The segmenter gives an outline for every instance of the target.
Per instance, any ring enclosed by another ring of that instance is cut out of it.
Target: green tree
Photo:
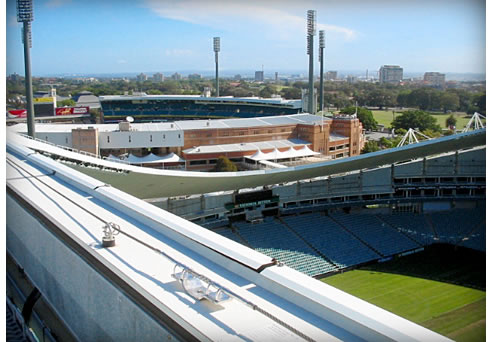
[[[265,98],[271,98],[274,93],[275,93],[276,89],[270,85],[267,85],[260,90],[259,95],[260,97]]]
[[[68,107],[72,107],[76,105],[76,102],[72,99],[67,99],[57,102],[57,106],[59,107],[63,107],[67,106]]]
[[[455,126],[456,126],[457,121],[456,117],[452,114],[446,119],[445,123],[446,125],[446,127]]]
[[[431,130],[436,131],[440,131],[441,127],[437,124],[437,120],[428,113],[420,110],[411,110],[404,112],[395,119],[392,123],[392,127],[396,129],[402,128],[407,130],[410,128],[417,129],[417,127],[420,131]]]
[[[446,92],[441,95],[440,100],[440,105],[444,112],[446,112],[449,110],[454,111],[458,109],[459,105],[459,97],[456,93],[452,92]]]
[[[362,151],[362,154],[374,152],[379,151],[380,149],[377,141],[371,140],[370,140],[366,142]]]
[[[374,119],[372,111],[362,107],[358,107],[357,110],[357,116],[359,120],[363,125],[364,128],[368,130],[376,130],[377,128],[377,121]],[[339,113],[347,114],[351,115],[355,113],[356,109],[354,106],[350,106],[352,107],[347,107],[342,109]]]
[[[225,156],[220,156],[217,160],[217,162],[213,170],[213,171],[218,172],[233,172],[237,171],[237,169],[236,165],[232,162]]]

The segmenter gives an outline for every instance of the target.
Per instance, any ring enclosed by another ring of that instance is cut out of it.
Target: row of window
[[[149,135],[149,141],[152,142],[153,142],[153,134]],[[132,141],[132,137],[130,134],[128,137],[128,142],[131,143]],[[107,143],[109,143],[111,142],[110,135],[108,135],[107,138]],[[162,140],[164,140],[166,139],[166,135],[164,134],[162,134]],[[178,134],[178,139],[182,138],[181,137],[181,134]]]

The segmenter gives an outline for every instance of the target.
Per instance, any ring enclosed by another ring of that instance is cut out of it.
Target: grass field
[[[485,297],[485,255],[473,253],[469,256],[467,251],[456,252],[445,247],[436,247],[431,250],[402,258],[387,263],[374,265],[322,279],[322,281],[360,298],[457,341],[485,341]],[[464,283],[475,288],[449,283],[451,282]],[[460,253],[465,253],[464,261]],[[462,260],[456,263],[457,258]],[[466,268],[471,268],[469,273]]]
[[[382,124],[386,127],[390,126],[393,119],[393,112],[391,111],[377,110],[373,110],[373,115],[378,124]],[[456,129],[463,129],[471,118],[471,114],[469,117],[464,113],[453,113],[457,120]],[[448,118],[450,114],[432,114],[432,116],[436,118],[438,124],[443,128],[445,128],[445,122],[447,118]],[[395,119],[401,113],[395,112]]]

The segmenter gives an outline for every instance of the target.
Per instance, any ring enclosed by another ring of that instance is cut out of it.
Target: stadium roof
[[[38,151],[45,151],[53,155],[57,155],[74,162],[73,167],[102,181],[141,198],[150,198],[167,197],[236,189],[288,182],[376,167],[388,164],[479,146],[485,145],[486,141],[485,129],[473,131],[420,142],[419,143],[336,160],[291,167],[282,169],[215,173],[165,170],[161,170],[132,166],[100,159],[73,152],[38,141],[7,132],[7,144],[25,146]],[[94,165],[88,168],[83,164]]]
[[[282,98],[270,98],[248,97],[234,97],[230,96],[218,97],[206,97],[199,95],[145,95],[141,96],[125,95],[110,95],[106,96],[100,96],[99,99],[101,102],[120,101],[127,101],[158,100],[173,100],[177,101],[182,100],[194,100],[202,102],[211,102],[216,103],[220,102],[227,103],[231,102],[236,103],[241,102],[255,104],[253,103],[268,105],[285,105],[297,108],[301,108],[302,100],[286,100]]]
[[[50,262],[53,249],[44,250],[43,240],[32,239],[39,235],[39,225],[51,223],[60,229],[68,246],[61,252],[67,253],[73,250],[90,255],[92,262],[104,263],[105,274],[115,275],[104,279],[114,286],[120,284],[120,292],[130,288],[139,293],[139,302],[152,301],[154,309],[171,317],[196,340],[217,340],[282,341],[305,340],[313,341],[344,340],[448,341],[448,339],[418,325],[285,266],[272,263],[272,259],[256,251],[226,238],[105,184],[18,144],[10,140],[7,144],[7,183],[9,208],[7,220],[8,234],[30,234],[35,230],[30,239],[12,238],[7,241],[11,245],[21,242],[28,244],[34,256],[41,250],[45,258],[38,259],[45,271],[63,277],[57,267],[71,268],[59,258],[56,265]],[[82,287],[96,296],[107,293],[100,287],[87,288],[68,275],[64,281],[46,281],[46,275],[33,274],[43,287],[61,289],[60,293],[44,288],[48,299],[52,296],[68,296],[65,291],[76,291]],[[209,283],[221,289],[230,296],[230,300],[214,304],[193,297],[194,289]],[[128,317],[105,315],[98,301],[81,300],[77,309],[99,322],[114,321]],[[100,248],[103,226],[100,221],[115,223],[124,233],[117,236],[116,246],[110,249]],[[186,270],[195,277],[182,287],[173,274],[179,277]],[[55,301],[62,313],[72,312],[70,307]],[[43,220],[32,220],[33,212],[41,213]],[[36,210],[17,209],[23,202]],[[89,263],[88,258],[78,257],[76,262]],[[24,222],[36,221],[32,227],[25,227]],[[84,332],[84,326],[78,325],[79,331]],[[57,238],[57,230],[51,230]]]
[[[152,131],[187,130],[233,128],[248,128],[268,126],[307,124],[307,125],[318,124],[327,120],[315,115],[309,114],[294,114],[292,115],[275,116],[258,118],[236,119],[193,120],[188,120],[172,122],[154,123],[133,123],[130,125],[132,130],[141,131]],[[96,128],[101,132],[119,131],[119,124],[66,124],[62,125],[56,124],[36,124],[36,132],[69,132],[73,129],[86,129],[90,127]],[[17,124],[19,125],[10,126],[9,130],[21,133],[27,132],[27,124]],[[336,137],[339,135],[331,133],[331,136]],[[345,139],[346,137],[339,136]]]
[[[297,139],[290,139],[286,140],[279,140],[258,142],[246,143],[232,144],[212,145],[200,146],[184,150],[182,151],[187,154],[204,154],[213,153],[230,152],[247,151],[268,150],[282,148],[297,147],[301,147],[312,144],[311,143],[303,140]]]

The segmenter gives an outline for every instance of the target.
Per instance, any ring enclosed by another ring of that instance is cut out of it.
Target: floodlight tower
[[[26,102],[27,100],[27,116],[28,136],[35,137],[34,112],[32,88],[31,63],[30,62],[30,48],[32,47],[31,26],[31,21],[33,21],[33,9],[32,0],[17,0],[17,21],[23,23],[23,38],[24,50],[25,72]]]
[[[214,37],[213,40],[213,47],[215,54],[216,74],[216,81],[215,79],[216,87],[216,97],[219,97],[219,80],[218,61],[218,54],[220,50],[220,37]]]
[[[325,40],[325,34],[324,30],[320,30],[319,33],[319,51],[320,73],[320,95],[319,93],[320,101],[319,100],[320,107],[321,112],[322,110],[322,114],[323,116],[324,101],[324,96],[323,71],[324,56]]]
[[[314,64],[313,60],[314,50],[314,37],[316,34],[316,10],[307,10],[307,53],[309,56],[309,78],[308,101],[308,113],[315,113],[314,88],[314,75],[313,77],[314,69]]]

